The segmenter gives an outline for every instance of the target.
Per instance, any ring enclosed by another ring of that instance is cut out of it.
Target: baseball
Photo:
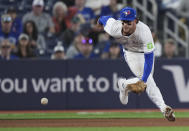
[[[48,99],[46,98],[42,98],[41,101],[42,106],[43,105],[47,105],[48,103]]]

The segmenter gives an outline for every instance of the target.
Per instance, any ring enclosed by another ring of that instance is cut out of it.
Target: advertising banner
[[[0,110],[38,110],[43,109],[54,110],[77,109],[120,109],[143,108],[156,108],[154,105],[145,93],[138,95],[130,93],[129,98],[129,103],[125,106],[120,103],[119,98],[119,90],[117,86],[117,81],[119,77],[129,78],[134,77],[128,66],[124,60],[66,60],[62,61],[40,60],[33,60],[31,61],[25,60],[19,61],[0,61],[0,103],[1,103]],[[155,66],[154,78],[164,98],[165,102],[175,108],[189,108],[189,84],[188,80],[189,70],[189,60],[157,60]],[[49,101],[48,105],[42,106],[39,100],[43,97],[47,97]]]

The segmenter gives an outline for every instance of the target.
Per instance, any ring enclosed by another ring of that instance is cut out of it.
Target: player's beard
[[[123,28],[122,33],[124,36],[128,36],[131,35],[131,32],[129,28]]]

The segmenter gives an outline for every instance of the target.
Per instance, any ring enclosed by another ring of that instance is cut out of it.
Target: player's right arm
[[[118,37],[122,36],[121,29],[122,31],[122,25],[121,21],[117,20],[116,20],[110,16],[101,16],[98,21],[98,25],[99,24],[103,26],[105,31],[110,35],[113,37]]]

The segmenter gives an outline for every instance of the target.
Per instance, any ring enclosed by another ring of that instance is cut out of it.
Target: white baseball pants
[[[141,79],[143,74],[145,58],[143,53],[137,53],[124,50],[124,56],[127,63],[129,67],[136,77],[140,79],[133,78],[127,80],[127,84],[132,83],[138,82],[137,81],[137,80]],[[146,83],[147,85],[146,92],[149,97],[152,101],[161,111],[162,112],[164,112],[166,105],[163,99],[162,95],[153,78],[154,64],[152,70],[152,71],[148,78],[147,82]]]

